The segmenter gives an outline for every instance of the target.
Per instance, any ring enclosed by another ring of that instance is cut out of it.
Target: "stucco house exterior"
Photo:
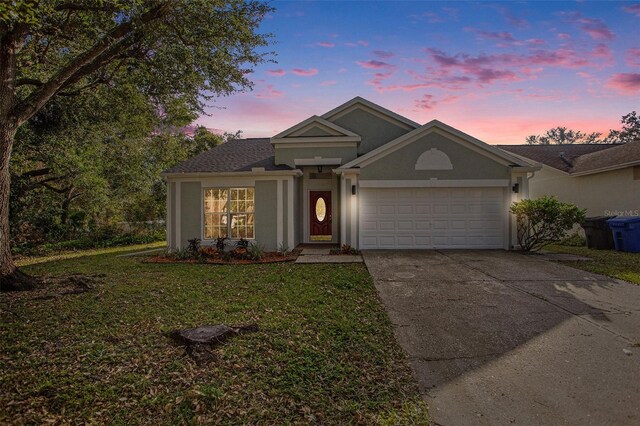
[[[558,145],[504,145],[499,147],[511,153],[541,164],[542,168],[529,179],[529,194],[532,199],[545,195],[552,195],[565,202],[569,202],[587,210],[587,216],[640,216],[640,140],[623,144],[586,144]]]
[[[242,238],[253,240],[269,251],[284,246],[292,248],[301,243],[322,243],[347,244],[359,249],[464,248],[493,249],[510,249],[516,244],[515,223],[508,210],[511,203],[528,196],[528,175],[541,167],[533,162],[487,144],[437,120],[421,125],[360,97],[357,97],[320,116],[313,116],[270,138],[246,139],[229,141],[163,172],[168,186],[167,205],[167,231],[169,248],[185,247],[188,239],[200,238],[204,244],[213,244],[216,237]]]

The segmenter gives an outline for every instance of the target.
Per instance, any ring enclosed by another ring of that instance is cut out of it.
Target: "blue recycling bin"
[[[618,217],[607,220],[607,222],[612,231],[616,251],[619,251],[635,253],[640,253],[640,216],[634,217]]]

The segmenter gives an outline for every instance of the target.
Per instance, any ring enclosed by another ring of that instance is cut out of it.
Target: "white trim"
[[[419,124],[411,120],[383,107],[358,96],[325,113],[321,117],[329,121],[336,119],[356,109],[360,108],[367,112],[372,112],[377,116],[395,124],[399,124],[407,130],[411,130],[419,127]]]
[[[176,213],[175,217],[176,223],[175,240],[176,238],[175,247],[177,248],[181,248],[181,212],[182,208],[181,197],[181,182],[177,181],[176,184],[176,192],[175,196],[176,202]]]
[[[283,184],[284,180],[277,180],[277,211],[276,234],[276,246],[278,247],[282,244],[283,240],[283,228],[284,224],[283,203]]]
[[[323,145],[326,143],[347,143],[352,142],[358,143],[362,140],[360,136],[329,136],[325,137],[301,137],[279,138],[271,138],[271,144],[276,145],[287,145],[291,144],[304,143],[306,147],[316,144]]]
[[[351,168],[355,166],[363,167],[413,142],[427,134],[434,132],[449,138],[453,141],[463,144],[479,153],[509,166],[514,165],[528,167],[532,167],[534,165],[510,154],[507,152],[487,144],[437,120],[433,120],[423,126],[397,138],[394,140],[385,144],[342,166],[342,168]]]
[[[347,174],[353,174],[358,175],[360,174],[360,170],[359,168],[345,169],[341,167],[342,168],[334,169],[333,172],[338,175]]]
[[[570,176],[581,176],[600,173],[616,170],[629,167],[633,167],[640,164],[640,160],[637,160],[629,162],[595,169],[579,172],[569,173]]]
[[[292,170],[278,170],[254,172],[255,171],[237,172],[200,172],[192,173],[188,172],[174,173],[161,173],[161,176],[168,179],[179,179],[184,180],[193,179],[223,177],[242,177],[246,176],[250,177],[267,176],[269,180],[273,180],[273,178],[280,176],[301,176],[303,171],[296,169]]]
[[[506,251],[511,249],[511,240],[512,238],[511,225],[513,221],[511,216],[510,209],[513,193],[511,190],[510,186],[503,188],[503,224],[502,222],[503,230],[503,247]],[[509,183],[511,184],[511,180]]]
[[[510,179],[476,179],[454,180],[445,180],[431,179],[429,180],[360,180],[359,186],[365,188],[418,188],[441,187],[509,187]]]
[[[294,178],[292,177],[287,180],[288,190],[288,199],[287,203],[288,213],[288,228],[287,233],[288,241],[287,245],[290,250],[294,248],[294,200]]]
[[[343,174],[340,178],[340,231],[340,244],[342,245],[346,244],[346,213],[347,209],[346,198],[346,176]]]
[[[275,149],[294,148],[304,148],[308,149],[317,148],[357,148],[359,143],[360,142],[324,142],[319,146],[315,146],[312,144],[299,142],[301,143],[274,143],[273,145]]]
[[[298,136],[292,134],[298,131],[302,131],[306,130],[305,127],[311,127],[310,125],[316,123],[333,130],[340,135],[345,136],[352,136],[359,137],[359,135],[325,119],[316,115],[314,115],[301,122],[279,133],[271,138],[272,140],[277,139],[285,138],[289,135]]]
[[[326,165],[338,165],[342,163],[342,158],[331,158],[313,157],[315,158],[310,158],[294,159],[294,164],[297,166],[305,166]]]
[[[356,196],[352,194],[351,188],[347,188],[347,197],[351,205],[351,236],[350,241],[352,247],[357,249],[359,246],[359,241],[357,241],[358,224],[359,212],[359,191],[356,192]],[[348,176],[351,180],[351,185],[355,185],[357,188],[358,182],[357,175],[350,175]]]
[[[167,186],[166,214],[167,222],[167,247],[169,250],[173,248],[172,233],[173,222],[173,217],[171,205],[172,190],[171,189],[172,182],[166,182]]]

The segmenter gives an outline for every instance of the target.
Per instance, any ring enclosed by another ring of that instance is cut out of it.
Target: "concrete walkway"
[[[331,255],[330,252],[333,247],[329,247],[325,248],[316,246],[304,247],[295,262],[296,263],[363,263],[363,259],[361,255]]]
[[[640,287],[530,256],[502,251],[425,251],[421,252],[371,251],[363,253],[365,261],[394,326],[396,337],[406,352],[428,404],[433,424],[446,426],[455,425],[548,424],[559,425],[640,425]]]

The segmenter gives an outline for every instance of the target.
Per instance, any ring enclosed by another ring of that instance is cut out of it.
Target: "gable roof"
[[[432,120],[424,125],[402,136],[363,155],[340,167],[340,169],[346,169],[363,166],[385,156],[400,147],[413,141],[425,133],[439,129],[468,143],[474,147],[480,152],[488,156],[499,159],[503,162],[513,166],[538,169],[540,167],[525,159],[516,156],[492,146],[437,120]]]
[[[640,141],[636,141],[612,147],[612,148],[587,154],[581,156],[576,159],[575,164],[571,172],[573,174],[586,174],[601,171],[611,170],[640,164]]]
[[[360,106],[378,113],[390,120],[399,123],[408,128],[413,129],[420,127],[420,124],[372,102],[365,99],[359,96],[358,96],[327,112],[321,116],[323,119],[330,120],[353,107],[357,107]]]
[[[554,145],[500,145],[500,149],[525,157],[566,173],[573,175],[589,174],[609,170],[632,166],[640,163],[640,141],[623,144],[576,144]]]
[[[249,138],[228,141],[183,162],[163,172],[161,175],[185,173],[220,173],[243,172],[251,172],[252,168],[263,168],[267,171],[277,171],[294,170],[290,167],[285,165],[275,166],[275,152],[269,138]]]
[[[307,119],[287,129],[272,137],[271,139],[280,139],[288,137],[293,137],[297,136],[299,132],[311,127],[315,124],[322,128],[328,129],[333,135],[328,137],[343,136],[356,138],[360,138],[360,136],[351,131],[344,128],[336,124],[326,120],[316,115],[313,115]]]

